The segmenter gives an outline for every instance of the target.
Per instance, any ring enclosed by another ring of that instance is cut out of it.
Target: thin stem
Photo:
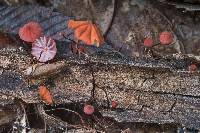
[[[77,42],[69,38],[67,38],[69,37],[64,35],[64,34],[62,34],[64,38],[68,40],[69,41],[74,42],[72,43],[79,44]]]

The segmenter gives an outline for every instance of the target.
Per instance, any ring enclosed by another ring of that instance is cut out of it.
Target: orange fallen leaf
[[[98,47],[104,43],[104,39],[99,29],[96,25],[96,24],[93,23],[89,21],[81,21],[69,20],[68,25],[68,27],[75,30],[74,35],[75,33],[75,37],[79,40],[83,41],[84,42],[88,45],[94,45]]]
[[[40,86],[39,89],[39,94],[42,99],[43,100],[49,104],[52,104],[53,102],[52,96],[51,95],[48,89],[44,86]]]

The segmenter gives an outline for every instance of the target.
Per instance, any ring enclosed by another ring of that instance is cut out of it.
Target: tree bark
[[[190,59],[185,57],[184,56],[178,59],[171,58],[165,59],[132,59],[111,53],[109,54],[94,54],[87,57],[70,56],[64,59],[62,58],[57,58],[57,62],[42,64],[33,64],[34,62],[29,54],[23,48],[17,49],[12,48],[0,49],[1,74],[0,72],[0,103],[10,104],[14,98],[19,98],[28,103],[42,103],[38,91],[38,86],[41,84],[45,84],[50,91],[55,104],[62,104],[74,102],[86,102],[89,100],[94,99],[97,103],[99,111],[105,116],[114,117],[117,121],[136,122],[171,123],[178,123],[191,128],[200,128],[200,94],[200,81],[199,83],[200,76],[199,71],[192,73],[187,70],[187,67],[190,63]],[[111,101],[116,101],[120,104],[114,109],[110,108]]]

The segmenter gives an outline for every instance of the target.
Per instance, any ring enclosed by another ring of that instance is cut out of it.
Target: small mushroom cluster
[[[44,36],[42,27],[38,22],[32,21],[26,24],[19,29],[19,34],[20,38],[24,41],[32,44],[32,50],[31,54],[40,62],[46,62],[53,59],[55,56],[57,52],[56,44],[54,40],[52,38]],[[77,41],[79,41],[79,40],[83,42],[87,45],[93,45],[98,47],[103,45],[104,43],[104,39],[99,29],[96,24],[95,24],[90,21],[81,21],[69,20],[68,24],[68,28],[73,29],[74,31],[74,35]],[[85,49],[83,48],[77,50],[82,51]],[[74,41],[71,42],[76,42],[77,45],[79,43],[75,41]]]
[[[20,28],[19,33],[20,38],[24,41],[28,42],[32,44],[32,49],[31,54],[40,62],[46,62],[54,58],[57,52],[56,44],[54,40],[53,39],[49,37],[43,36],[43,30],[40,24],[36,22],[32,21]]]
[[[85,104],[83,110],[83,112],[87,115],[92,115],[95,111],[95,109],[93,105],[89,104]],[[112,109],[116,109],[118,105],[118,102],[113,100],[112,102],[111,100],[111,107]]]
[[[167,45],[171,44],[174,40],[172,33],[168,31],[164,31],[160,33],[159,40],[161,45]],[[153,39],[151,38],[145,38],[144,41],[144,46],[149,47],[153,47],[155,45]]]
[[[168,31],[164,31],[160,33],[159,40],[160,43],[159,44],[162,45],[169,45],[173,43],[174,42],[174,38],[172,33]],[[159,45],[157,44],[155,44],[152,38],[145,38],[143,44],[145,47],[150,48],[154,46]],[[189,72],[194,73],[196,72],[198,68],[197,64],[193,63],[194,64],[190,64],[188,67]]]

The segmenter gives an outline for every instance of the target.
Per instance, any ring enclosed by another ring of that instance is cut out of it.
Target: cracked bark
[[[30,82],[33,79],[44,82],[49,89],[53,97],[55,104],[63,104],[75,102],[79,102],[83,103],[93,99],[97,103],[99,111],[105,116],[114,117],[117,121],[136,122],[172,123],[178,123],[191,128],[200,128],[200,124],[199,120],[200,116],[200,93],[199,73],[189,73],[184,66],[188,66],[184,59],[157,60],[149,59],[130,59],[110,54],[100,54],[92,55],[87,58],[73,56],[57,60],[63,60],[50,64],[46,64],[36,67],[35,72],[42,72],[41,76],[29,76],[25,75],[24,72],[28,67],[32,65],[31,56],[21,49],[0,49],[0,62],[5,62],[0,68],[3,72],[0,75],[0,103],[6,104],[7,100],[9,105],[14,98],[19,98],[28,103],[36,103],[40,105],[41,101],[37,91],[38,85]],[[119,104],[116,109],[111,109],[109,106],[111,100],[116,100]],[[56,63],[59,67],[59,70],[53,68],[54,71],[40,71],[45,67],[50,70],[51,66]],[[144,78],[148,79],[144,82]]]

